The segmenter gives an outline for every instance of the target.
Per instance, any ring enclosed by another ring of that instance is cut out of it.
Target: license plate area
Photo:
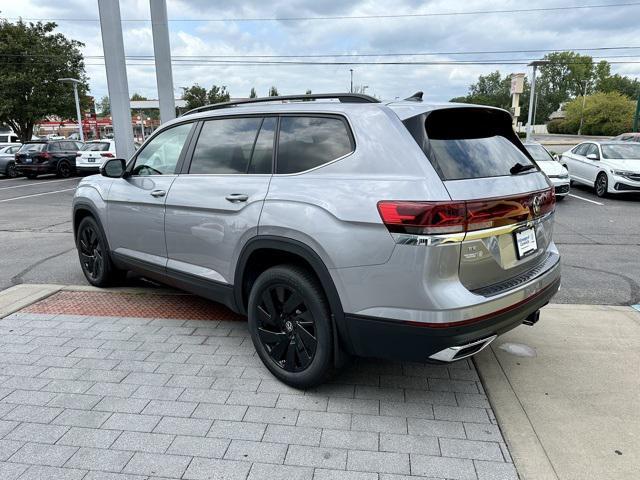
[[[89,158],[87,159],[89,163],[95,163],[96,159],[94,158]]]
[[[537,250],[537,240],[535,230],[534,228],[527,228],[514,232],[514,240],[516,247],[516,251],[518,259],[521,259],[535,253]]]

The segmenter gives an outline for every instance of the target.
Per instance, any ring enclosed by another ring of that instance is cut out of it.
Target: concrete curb
[[[501,367],[491,346],[473,357],[479,375],[506,442],[519,475],[522,480],[559,480],[548,457],[527,415]]]

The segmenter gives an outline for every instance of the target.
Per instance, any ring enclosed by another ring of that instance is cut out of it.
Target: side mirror
[[[117,158],[113,159],[110,159],[103,163],[103,164],[100,168],[101,175],[110,178],[120,178],[124,175],[126,168],[126,162],[124,159]]]
[[[599,159],[598,155],[591,153],[587,155],[586,158],[592,160],[599,160]]]

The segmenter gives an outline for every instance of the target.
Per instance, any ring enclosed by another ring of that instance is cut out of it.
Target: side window
[[[134,175],[154,175],[171,174],[175,173],[176,166],[188,135],[192,127],[193,123],[186,123],[166,130],[160,133],[156,136],[140,151],[135,160],[134,166],[131,172]]]
[[[598,148],[595,144],[588,144],[584,154],[582,155],[587,155],[594,154],[598,158],[600,157],[599,153]]]
[[[256,140],[247,174],[269,174],[272,172],[273,150],[277,118],[275,117],[266,117],[263,121],[260,131]]]
[[[57,152],[61,151],[60,144],[57,142],[53,142],[55,143],[50,143],[47,150],[50,152]]]
[[[218,119],[205,121],[197,141],[189,170],[189,174],[243,174],[248,172],[251,158],[258,131],[262,122],[262,118],[256,117],[254,118],[234,118]]]
[[[305,117],[283,116],[280,121],[277,163],[276,173],[283,174],[302,172],[322,165],[345,155],[353,151],[353,145],[346,124],[341,119],[326,117]]]
[[[72,142],[66,141],[68,142],[62,142],[63,149],[66,151],[74,151],[78,150],[77,145],[76,146],[75,142]]]

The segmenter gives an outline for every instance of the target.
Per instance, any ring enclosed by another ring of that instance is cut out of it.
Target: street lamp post
[[[350,93],[353,93],[353,69],[350,69]]]
[[[77,79],[71,78],[61,78],[57,80],[64,83],[71,83],[73,86],[75,101],[77,117],[78,122],[79,136],[80,141],[84,142],[84,137],[83,130],[81,113],[78,93],[77,86],[81,81]]]
[[[526,140],[530,142],[532,131],[532,117],[535,106],[534,102],[536,81],[536,75],[537,67],[543,65],[550,63],[546,60],[540,60],[532,62],[528,66],[533,67],[532,73],[531,86],[529,106],[528,115],[528,119],[526,127]]]
[[[581,132],[583,124],[583,120],[584,112],[586,101],[586,96],[587,84],[588,80],[585,80],[584,85],[582,104],[579,128],[577,134],[581,136]]]

